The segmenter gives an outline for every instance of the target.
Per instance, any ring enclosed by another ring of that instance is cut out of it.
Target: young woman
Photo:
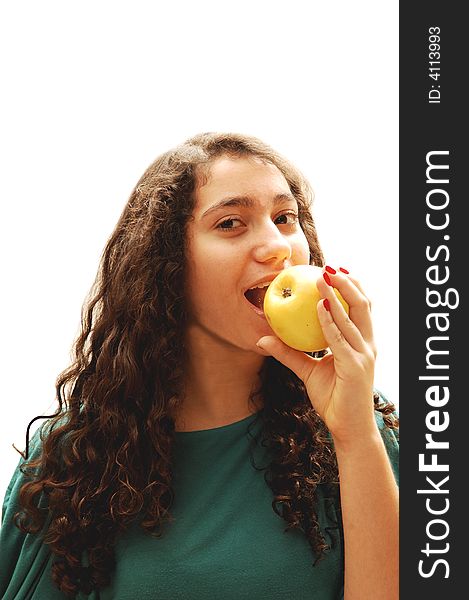
[[[310,210],[312,195],[307,182],[291,164],[258,139],[234,134],[201,134],[159,157],[139,180],[105,248],[96,281],[85,306],[73,364],[57,378],[58,411],[36,433],[6,492],[0,543],[1,552],[0,597],[7,599],[54,599],[70,597],[101,599],[301,599],[393,600],[398,597],[397,419],[393,406],[372,389],[375,357],[370,305],[358,281],[344,269],[325,267],[318,286],[323,297],[316,308],[330,351],[319,357],[288,348],[274,335],[259,307],[267,284],[283,269],[295,264],[325,265]],[[337,288],[350,306],[349,318],[332,291]]]

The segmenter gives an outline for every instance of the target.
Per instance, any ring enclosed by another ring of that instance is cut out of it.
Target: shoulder
[[[12,477],[5,493],[2,506],[2,516],[1,521],[3,526],[7,517],[7,513],[11,512],[12,505],[16,507],[19,491],[23,484],[29,480],[23,469],[26,467],[29,461],[36,460],[40,455],[42,450],[41,427],[39,427],[34,433],[29,442],[29,455],[27,460],[23,457],[21,457],[12,475]]]
[[[15,516],[21,509],[19,501],[20,490],[25,483],[32,479],[27,473],[33,469],[28,467],[28,463],[39,458],[42,454],[43,440],[47,439],[52,421],[48,419],[41,424],[36,430],[29,441],[28,459],[21,458],[13,474],[3,499],[0,534],[0,554],[2,558],[0,573],[0,598],[7,600],[17,598],[46,598],[50,600],[63,600],[64,596],[53,583],[50,572],[54,558],[48,545],[43,542],[43,535],[52,521],[50,513],[45,522],[43,530],[37,534],[24,533],[15,525]],[[35,504],[40,508],[48,509],[48,502],[45,494],[41,493]],[[77,599],[99,600],[100,592],[95,590],[88,597],[80,592]]]
[[[48,547],[43,544],[41,534],[33,535],[22,532],[15,524],[15,516],[21,509],[19,502],[19,494],[23,485],[31,479],[23,470],[29,461],[40,457],[42,442],[40,435],[42,427],[39,427],[30,440],[28,460],[21,458],[13,474],[3,499],[0,535],[0,547],[2,558],[2,568],[0,572],[0,598],[26,597],[26,592],[44,569],[44,565],[48,562],[50,555]],[[46,508],[46,498],[41,494],[37,507]]]
[[[5,493],[2,506],[1,520],[2,526],[10,524],[8,517],[13,511],[18,512],[19,508],[19,493],[23,485],[32,479],[34,475],[40,471],[40,460],[43,449],[43,441],[46,440],[53,426],[60,425],[66,420],[62,415],[57,422],[54,418],[44,417],[36,417],[45,419],[36,429],[29,440],[29,444],[27,448],[27,457],[22,456],[17,464]],[[39,507],[45,507],[45,495],[41,493],[38,503]],[[62,442],[60,442],[57,451],[60,460]],[[34,461],[38,461],[36,466],[29,466]]]

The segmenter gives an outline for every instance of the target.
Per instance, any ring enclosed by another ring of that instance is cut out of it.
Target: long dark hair
[[[161,536],[163,523],[171,520],[172,492],[172,451],[175,411],[178,407],[187,355],[183,342],[187,320],[185,300],[185,230],[193,210],[195,187],[209,174],[212,161],[220,156],[254,156],[274,165],[283,173],[298,203],[300,223],[308,241],[312,264],[324,264],[311,212],[312,192],[306,180],[296,168],[260,140],[245,135],[209,133],[198,135],[156,159],[137,183],[103,252],[97,276],[83,307],[81,332],[73,344],[73,363],[58,376],[56,383],[58,410],[42,427],[40,457],[21,466],[22,472],[31,478],[22,486],[19,497],[22,510],[14,516],[20,530],[34,534],[44,530],[44,540],[55,556],[51,574],[57,587],[70,597],[108,586],[114,565],[114,546],[118,533],[124,530],[139,514],[143,530]],[[328,546],[319,527],[316,509],[316,488],[320,484],[337,491],[338,471],[330,435],[309,402],[302,382],[288,369],[269,356],[262,367],[260,393],[266,401],[262,413],[266,438],[273,458],[264,475],[273,492],[272,508],[288,523],[287,528],[301,528],[308,540],[316,560]],[[37,499],[43,493],[47,499],[48,509],[37,508]],[[84,552],[88,555],[87,566],[81,562]]]

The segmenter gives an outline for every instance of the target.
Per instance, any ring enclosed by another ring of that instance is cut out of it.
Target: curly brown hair
[[[19,499],[22,510],[15,515],[15,523],[22,531],[41,535],[55,557],[51,573],[56,586],[70,597],[108,586],[113,571],[115,538],[142,514],[141,529],[156,536],[162,535],[162,525],[170,520],[173,499],[171,458],[174,434],[174,415],[179,405],[187,356],[183,340],[188,316],[185,302],[186,226],[193,212],[195,188],[209,175],[211,163],[220,156],[253,156],[274,165],[283,173],[298,204],[300,224],[308,241],[312,264],[324,265],[311,210],[313,195],[308,182],[294,166],[257,138],[238,134],[202,133],[158,157],[148,168],[135,187],[103,252],[96,278],[82,308],[81,331],[73,345],[72,364],[59,375],[56,382],[58,410],[42,427],[40,456],[21,465],[21,471],[30,478],[21,488]],[[265,468],[265,478],[273,493],[272,507],[288,524],[287,528],[301,528],[309,542],[316,560],[328,548],[316,512],[317,485],[324,485],[338,498],[338,470],[330,434],[309,401],[304,386],[297,376],[270,356],[262,366],[259,394],[265,401],[261,413],[265,439],[271,451],[272,460]],[[392,426],[392,405],[376,407],[387,415],[388,426]],[[47,497],[47,508],[38,508],[38,496]]]

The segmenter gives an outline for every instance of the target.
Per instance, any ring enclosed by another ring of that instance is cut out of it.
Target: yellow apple
[[[265,295],[263,308],[266,319],[275,334],[286,344],[294,349],[309,352],[315,352],[327,348],[327,343],[324,337],[317,313],[317,304],[321,297],[316,284],[318,278],[322,277],[323,271],[321,267],[306,265],[296,265],[283,270],[270,284]],[[336,288],[333,289],[348,315],[349,307]]]

